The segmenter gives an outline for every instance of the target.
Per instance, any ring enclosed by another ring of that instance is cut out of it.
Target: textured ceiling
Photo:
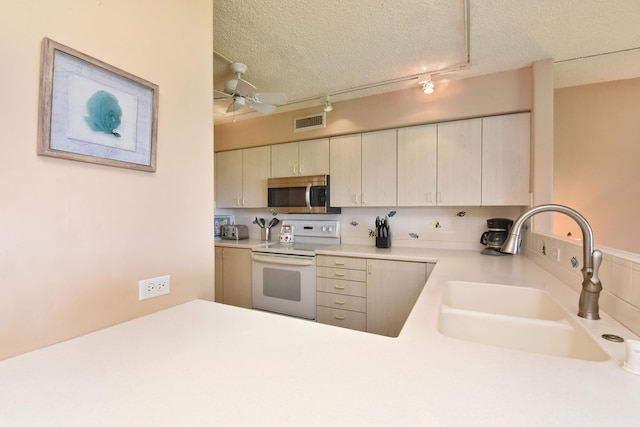
[[[249,68],[243,78],[256,86],[259,92],[285,92],[290,104],[279,107],[278,112],[320,105],[328,94],[333,102],[413,87],[419,89],[417,74],[442,72],[435,79],[459,79],[525,67],[538,60],[553,59],[555,87],[564,87],[640,76],[640,0],[535,0],[402,0],[214,0],[214,85],[216,90],[224,91],[224,82],[233,77],[228,61],[245,63]],[[216,124],[230,121],[231,117],[225,113],[229,100],[216,100],[214,120]],[[238,118],[254,117],[257,113],[239,112]]]

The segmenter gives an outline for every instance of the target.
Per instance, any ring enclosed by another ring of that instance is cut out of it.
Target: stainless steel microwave
[[[313,213],[317,214],[328,213],[340,213],[342,209],[330,206],[330,179],[328,175],[318,175],[314,176],[300,176],[280,178],[272,178],[268,179],[268,207],[272,212],[279,213]]]

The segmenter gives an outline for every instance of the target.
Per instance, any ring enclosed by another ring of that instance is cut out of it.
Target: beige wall
[[[554,202],[574,207],[585,216],[594,230],[596,244],[607,246],[640,254],[640,239],[636,228],[640,213],[640,78],[588,85],[555,90]],[[570,218],[557,214],[554,220],[554,233],[565,237],[569,231],[576,237],[581,235],[578,227]]]
[[[213,213],[212,112],[212,2],[208,0],[170,1],[119,0],[101,1],[72,0],[26,1],[8,4],[0,15],[0,52],[3,59],[0,69],[0,121],[2,128],[0,166],[0,359],[73,337],[196,298],[213,298],[213,278],[212,217]],[[153,82],[160,86],[157,174],[36,156],[41,41],[45,36]],[[138,302],[138,280],[170,273],[172,290],[171,295]]]
[[[532,68],[522,69],[462,80],[438,81],[436,92],[427,96],[418,88],[399,91],[335,103],[333,112],[327,113],[327,128],[295,133],[293,129],[293,118],[322,112],[322,106],[291,112],[282,113],[215,126],[215,151],[223,151],[238,148],[311,139],[335,135],[354,133],[407,126],[418,124],[530,110],[532,106]]]

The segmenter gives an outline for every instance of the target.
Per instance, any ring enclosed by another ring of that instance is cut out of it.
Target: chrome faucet
[[[582,272],[583,276],[582,289],[580,296],[578,316],[588,319],[595,320],[600,319],[599,312],[599,295],[603,288],[598,276],[598,272],[602,261],[602,252],[594,249],[593,231],[586,219],[576,211],[566,206],[551,204],[537,206],[529,209],[515,220],[508,237],[501,249],[502,252],[507,253],[516,254],[520,244],[520,232],[525,221],[534,215],[541,212],[556,212],[563,213],[574,219],[578,224],[582,232],[583,244],[583,265]]]

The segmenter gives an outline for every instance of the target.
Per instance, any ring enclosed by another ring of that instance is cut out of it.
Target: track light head
[[[329,112],[333,110],[333,107],[330,101],[329,96],[327,96],[326,99],[325,103],[324,108],[323,107],[324,112]]]

